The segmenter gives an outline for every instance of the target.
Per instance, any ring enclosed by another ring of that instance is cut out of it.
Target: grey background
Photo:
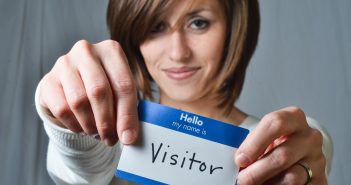
[[[308,115],[320,121],[328,130],[334,141],[335,152],[330,179],[331,184],[343,185],[351,182],[351,163],[349,158],[351,150],[350,137],[351,126],[349,116],[351,112],[351,35],[351,0],[265,0],[261,2],[262,25],[259,45],[248,71],[245,87],[238,104],[244,111],[259,116],[274,110],[291,105],[302,107]],[[42,185],[53,184],[47,174],[45,167],[47,139],[34,107],[34,92],[37,84],[42,76],[49,71],[57,58],[68,51],[75,42],[80,39],[86,39],[92,42],[97,42],[108,38],[105,22],[106,0],[95,1],[91,0],[56,0],[52,1],[38,0],[0,0],[0,185]]]

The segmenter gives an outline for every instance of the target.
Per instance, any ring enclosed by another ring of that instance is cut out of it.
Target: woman
[[[309,125],[302,110],[295,107],[289,107],[269,113],[259,120],[239,110],[234,104],[242,89],[246,68],[255,49],[258,36],[259,24],[258,2],[254,0],[227,0],[177,1],[111,0],[108,9],[108,23],[112,40],[104,41],[97,44],[91,44],[86,41],[80,41],[75,44],[69,53],[59,58],[52,70],[42,79],[36,94],[36,102],[38,110],[50,139],[48,154],[48,171],[57,184],[129,184],[122,180],[112,178],[120,155],[120,149],[116,143],[119,139],[124,144],[133,144],[138,137],[139,131],[137,112],[137,91],[142,99],[154,99],[152,84],[154,81],[159,89],[159,103],[251,129],[251,132],[235,154],[235,161],[242,169],[238,176],[238,184],[304,184],[312,182],[314,184],[327,184],[326,167],[330,165],[332,148],[329,137],[323,132],[315,121],[309,119]],[[89,136],[97,133],[99,138],[95,139]],[[322,148],[328,148],[323,153]]]

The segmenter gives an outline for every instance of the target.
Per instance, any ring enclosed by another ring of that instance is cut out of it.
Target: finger
[[[271,185],[290,184],[302,184],[300,185],[307,184],[307,182],[309,177],[308,173],[305,168],[301,165],[297,163],[296,162],[293,166],[288,169],[277,176],[268,180],[263,184],[266,185]],[[313,184],[319,184],[323,185],[327,184],[327,179],[325,173],[325,168],[321,168],[319,165],[324,163],[324,161],[323,157],[319,157],[321,158],[305,158],[300,160],[307,164],[308,164],[312,171],[312,178],[310,183]]]
[[[321,150],[322,142],[323,141],[320,132],[310,128],[311,129],[307,129],[303,132],[296,133],[285,138],[285,141],[274,147],[273,149],[258,160],[240,172],[238,176],[240,183],[245,184],[260,184],[270,179],[275,179],[276,181],[276,176],[280,176],[279,174],[287,170],[293,165],[299,161],[307,161],[307,162],[316,175],[316,181],[323,180],[325,175],[324,173],[325,167],[325,158]]]
[[[63,65],[61,70],[60,79],[63,89],[67,102],[75,117],[78,121],[80,125],[83,129],[85,133],[90,134],[96,133],[97,131],[95,124],[94,116],[87,95],[86,91],[79,73],[76,68],[71,65],[73,65],[71,60],[66,59]]]
[[[85,41],[81,41],[78,46],[77,46],[80,52],[77,52],[71,57],[75,59],[74,61],[80,61],[80,65],[77,65],[88,97],[95,120],[96,126],[99,134],[102,140],[108,145],[113,146],[117,141],[117,137],[114,113],[113,98],[111,88],[109,82],[103,69],[100,63],[100,59],[96,58],[94,49],[92,45]]]
[[[240,172],[238,177],[241,183],[246,184],[260,184],[286,170],[302,158],[308,153],[309,149],[309,142],[304,142],[305,137],[291,136],[287,141],[281,144],[273,150],[260,159],[255,162]],[[309,152],[315,152],[314,150]],[[298,148],[300,150],[295,150]]]
[[[263,118],[254,130],[251,132],[238,149],[235,156],[235,161],[238,166],[242,167],[246,167],[252,163],[260,157],[274,140],[278,139],[285,136],[288,136],[305,128],[307,128],[307,124],[306,119],[303,112],[299,108],[290,107],[266,115]]]
[[[82,128],[80,126],[73,113],[70,109],[65,97],[62,86],[55,79],[49,75],[46,75],[43,80],[41,86],[40,91],[42,101],[45,105],[45,107],[49,109],[51,114],[54,118],[55,123],[61,127],[65,128],[77,133],[82,131]]]
[[[127,62],[127,59],[121,47],[117,42],[113,41],[104,41],[95,46],[99,52],[100,56],[102,59],[102,64],[106,72],[112,87],[115,102],[117,106],[116,108],[117,114],[117,129],[118,135],[121,140],[124,144],[131,144],[135,142],[137,138],[139,131],[137,108],[137,92],[129,66]]]
[[[266,181],[263,185],[272,185],[291,184],[304,185],[308,178],[306,171],[300,165],[296,164],[294,164],[294,165],[279,175]]]

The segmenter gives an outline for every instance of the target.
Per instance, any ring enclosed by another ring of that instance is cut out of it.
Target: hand
[[[67,54],[59,58],[51,71],[42,79],[39,98],[39,102],[42,107],[50,112],[56,121],[56,124],[77,133],[84,132],[87,134],[99,134],[102,141],[111,146],[120,138],[124,144],[131,144],[136,140],[139,130],[137,108],[137,92],[130,69],[127,62],[127,59],[119,43],[111,40],[107,40],[97,44],[91,44],[86,41],[78,41]]]
[[[256,185],[265,184],[269,185],[280,184],[294,184],[303,185],[307,182],[308,176],[306,170],[297,163],[301,161],[310,167],[313,173],[312,184],[321,185],[327,184],[326,175],[325,176],[326,161],[322,151],[323,137],[319,131],[308,126],[305,115],[299,108],[293,107],[288,107],[265,115],[258,125],[249,135],[238,149],[235,156],[235,161],[237,165],[244,168],[238,173],[238,184],[243,185]]]

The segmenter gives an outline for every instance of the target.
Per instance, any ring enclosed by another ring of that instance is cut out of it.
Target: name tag
[[[234,153],[239,146],[246,137],[249,131],[246,129],[187,112],[147,101],[140,101],[138,106],[141,131],[137,145],[132,145],[124,146],[116,172],[114,176],[141,184],[171,184],[192,185],[196,184],[209,185],[217,184],[226,185],[231,185],[235,184],[239,168],[234,164]]]

